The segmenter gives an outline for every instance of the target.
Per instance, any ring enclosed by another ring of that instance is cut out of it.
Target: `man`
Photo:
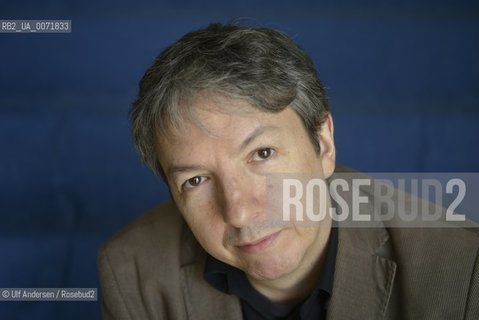
[[[325,182],[336,170],[333,125],[324,89],[308,56],[284,34],[270,29],[213,24],[204,29],[189,33],[163,52],[143,77],[138,98],[132,107],[131,116],[134,140],[144,161],[168,183],[173,201],[153,210],[141,217],[100,249],[99,266],[103,297],[103,317],[110,319],[479,319],[479,274],[478,259],[479,237],[476,229],[393,229],[380,223],[370,228],[335,228],[330,218],[300,224],[298,220],[286,222],[275,206],[281,197],[271,177],[287,174],[307,175]],[[336,205],[329,195],[320,202],[327,210]]]

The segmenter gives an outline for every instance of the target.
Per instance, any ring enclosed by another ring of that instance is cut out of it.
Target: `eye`
[[[183,184],[183,188],[186,189],[192,189],[198,186],[203,183],[206,179],[205,177],[200,176],[196,176],[186,180]]]
[[[262,148],[254,152],[253,159],[255,161],[263,161],[269,159],[275,152],[275,150],[271,148]]]

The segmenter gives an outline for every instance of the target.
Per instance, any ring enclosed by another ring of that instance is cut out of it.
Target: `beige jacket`
[[[479,234],[477,229],[399,229],[375,228],[340,228],[338,235],[339,240],[333,290],[328,309],[328,319],[358,319],[363,320],[386,319],[464,319],[479,320]],[[131,320],[154,319],[242,319],[240,303],[236,297],[219,292],[203,280],[203,272],[205,253],[196,240],[173,204],[168,203],[145,214],[102,247],[99,252],[99,273],[102,289],[103,319]]]

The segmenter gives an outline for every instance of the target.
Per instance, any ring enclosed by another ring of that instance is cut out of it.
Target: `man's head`
[[[151,67],[146,72],[140,83],[140,92],[130,112],[134,142],[137,146],[143,160],[158,174],[163,176],[163,169],[158,161],[157,135],[168,136],[186,120],[192,116],[191,104],[200,95],[219,95],[243,99],[259,110],[274,113],[279,112],[289,106],[298,114],[315,148],[319,152],[319,144],[316,137],[316,133],[328,115],[328,104],[324,88],[308,55],[283,33],[267,28],[256,28],[228,25],[212,24],[206,28],[189,33],[162,52]]]
[[[140,94],[131,111],[134,138],[143,158],[154,170],[165,178],[175,202],[198,241],[206,251],[219,260],[243,270],[257,289],[267,296],[274,282],[292,290],[302,281],[306,281],[320,258],[329,236],[330,220],[310,227],[280,222],[281,214],[268,217],[271,195],[275,189],[273,185],[268,185],[267,176],[273,173],[300,173],[319,174],[324,177],[331,175],[335,165],[335,152],[332,121],[329,115],[325,93],[309,57],[283,34],[269,29],[258,29],[229,26],[212,25],[208,28],[188,34],[163,52],[141,81]]]

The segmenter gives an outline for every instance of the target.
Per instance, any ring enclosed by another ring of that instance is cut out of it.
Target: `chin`
[[[290,274],[297,269],[300,264],[302,256],[297,254],[296,255],[266,256],[266,255],[252,261],[244,271],[250,276],[258,280],[276,280],[284,277]]]

